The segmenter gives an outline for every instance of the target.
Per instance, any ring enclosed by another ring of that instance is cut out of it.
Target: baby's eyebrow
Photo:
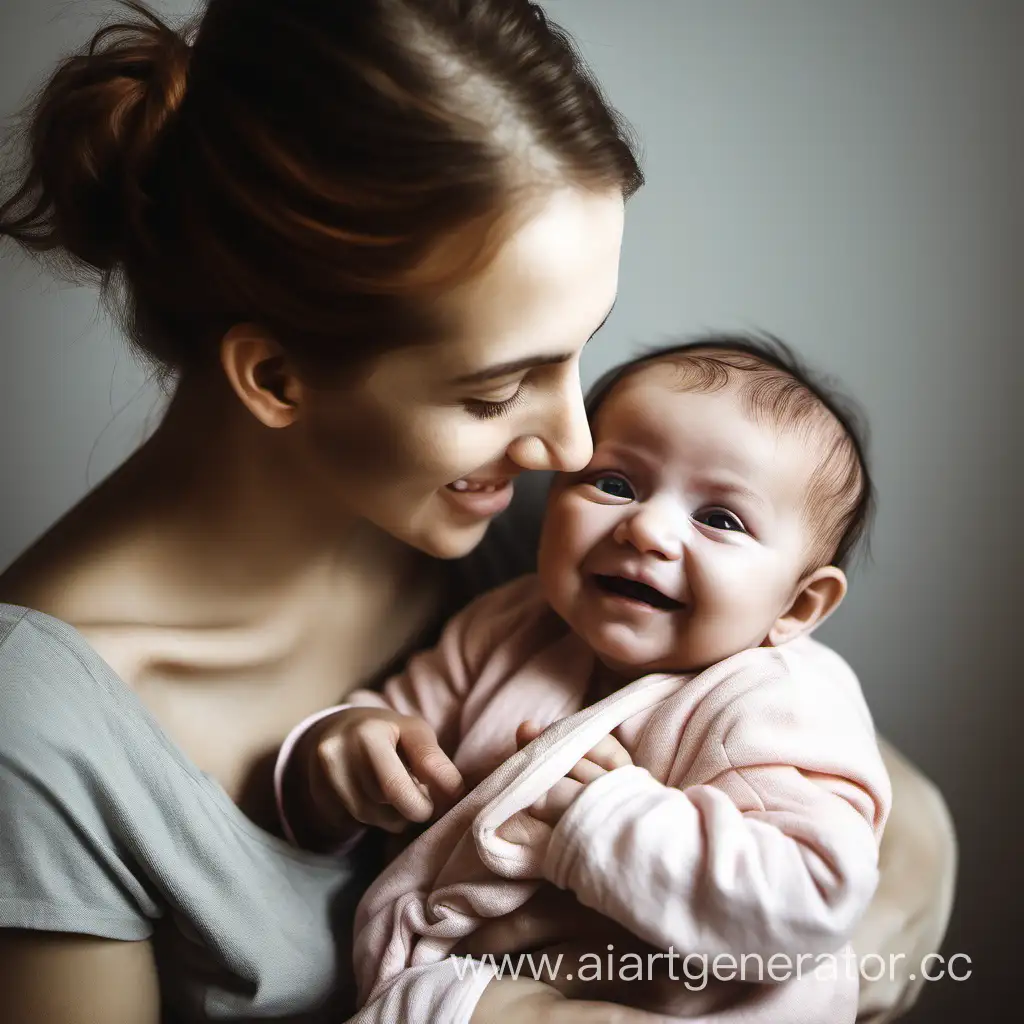
[[[767,502],[764,496],[747,485],[731,482],[722,482],[708,481],[707,488],[717,494],[740,498],[762,507],[766,506]]]

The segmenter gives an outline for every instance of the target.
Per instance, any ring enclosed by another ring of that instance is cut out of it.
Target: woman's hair
[[[586,401],[587,417],[593,425],[601,407],[618,385],[653,364],[668,363],[677,371],[673,386],[682,392],[714,392],[738,381],[739,396],[748,415],[783,429],[803,431],[809,444],[821,449],[821,457],[810,484],[805,510],[815,533],[806,570],[828,564],[847,569],[861,545],[867,547],[876,501],[867,459],[868,427],[861,410],[832,383],[814,374],[783,340],[768,333],[713,333],[651,349],[605,373],[589,390]]]
[[[181,371],[210,361],[225,330],[245,320],[267,328],[300,366],[321,373],[345,369],[386,349],[441,338],[445,326],[431,311],[437,294],[481,268],[534,195],[561,185],[633,194],[643,181],[629,129],[607,102],[569,37],[528,0],[209,0],[201,16],[178,32],[135,0],[118,0],[127,19],[101,28],[83,51],[62,61],[27,112],[22,132],[25,161],[0,190],[0,233],[52,258],[73,279],[97,277],[129,337],[165,370]],[[428,260],[442,242],[455,239],[449,258]]]

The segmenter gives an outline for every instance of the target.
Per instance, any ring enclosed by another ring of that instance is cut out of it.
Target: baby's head
[[[713,336],[648,354],[613,371],[595,385],[588,403],[596,451],[586,470],[557,478],[552,488],[539,551],[539,573],[550,604],[613,670],[632,677],[652,671],[697,671],[749,647],[783,644],[814,628],[839,605],[846,591],[845,567],[867,528],[874,499],[855,416],[811,377],[782,342],[770,337]]]

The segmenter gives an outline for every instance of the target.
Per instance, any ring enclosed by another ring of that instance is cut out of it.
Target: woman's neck
[[[288,430],[267,429],[238,401],[221,373],[208,379],[185,383],[179,388],[159,429],[138,454],[134,469],[141,491],[163,492],[157,513],[164,526],[164,534],[178,550],[182,562],[191,562],[190,573],[211,573],[219,586],[244,589],[247,594],[265,594],[276,602],[293,587],[330,585],[333,580],[353,579],[363,583],[405,573],[423,562],[425,557],[338,506],[336,497],[313,491],[297,471]]]
[[[348,594],[390,594],[432,575],[428,558],[309,491],[290,469],[285,432],[263,427],[238,401],[221,374],[180,384],[162,422],[151,438],[120,468],[91,493],[28,553],[13,575],[75,576],[93,596],[108,594],[109,615],[120,619],[127,594],[145,621],[201,624],[307,618],[318,602],[336,604]]]

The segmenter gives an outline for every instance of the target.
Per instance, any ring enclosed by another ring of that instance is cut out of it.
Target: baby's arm
[[[343,848],[357,838],[362,823],[400,832],[408,821],[425,821],[434,814],[439,799],[445,803],[458,796],[462,780],[451,761],[461,733],[460,719],[465,700],[494,645],[533,591],[526,578],[481,596],[450,621],[435,648],[414,655],[403,672],[390,679],[380,693],[362,688],[347,695],[345,704],[318,713],[296,726],[281,747],[275,769],[275,786],[283,828],[291,841],[324,849]]]
[[[707,697],[717,705],[702,732],[699,749],[687,752],[708,783],[679,789],[660,784],[640,767],[625,767],[600,777],[581,790],[552,833],[545,868],[547,878],[657,947],[682,953],[815,955],[840,949],[868,904],[877,883],[878,842],[890,802],[888,782],[869,719],[848,688],[820,675],[821,667],[766,652],[736,661],[736,669]],[[837,658],[836,672],[849,671]]]

